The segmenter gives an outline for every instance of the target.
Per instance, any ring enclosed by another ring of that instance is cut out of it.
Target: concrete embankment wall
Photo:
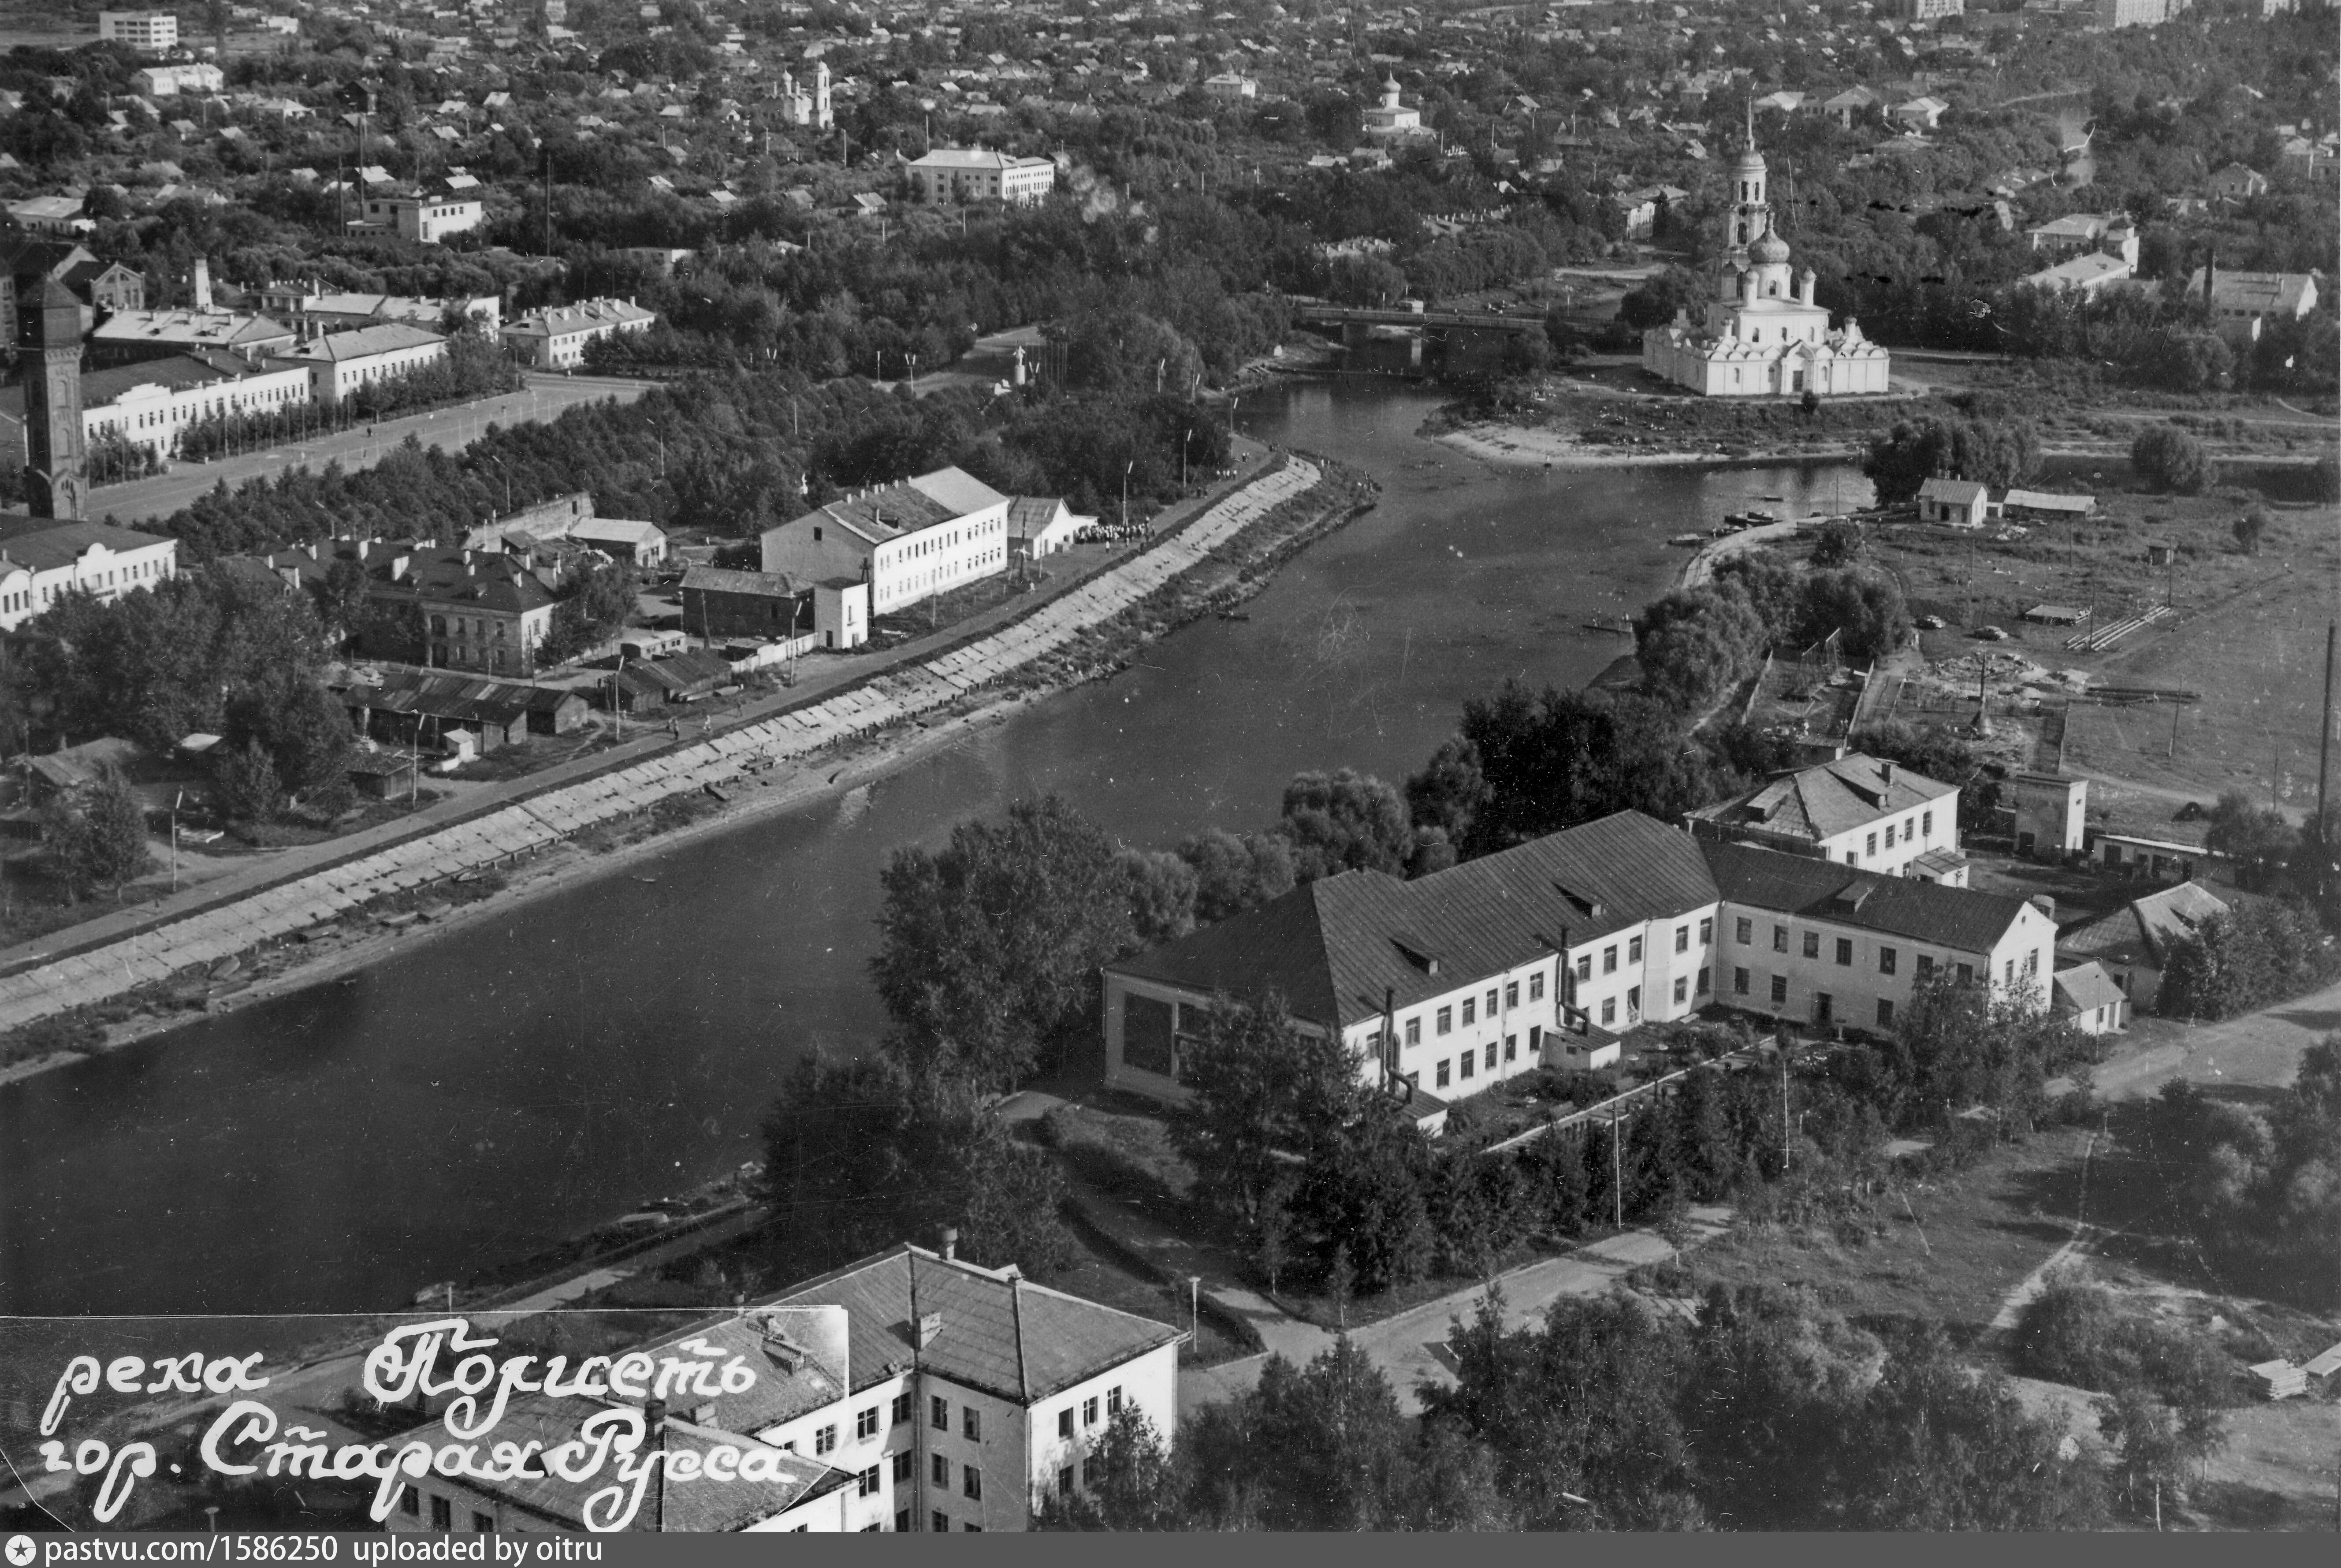
[[[752,760],[799,761],[836,742],[944,707],[965,693],[1054,653],[1200,563],[1211,551],[1320,481],[1320,466],[1295,456],[1279,469],[1220,500],[1155,546],[982,638],[813,704],[538,796],[106,945],[0,979],[0,1031],[103,1001],[332,920],[383,894],[413,888],[537,850],[594,825],[634,814],[663,798],[734,777]]]

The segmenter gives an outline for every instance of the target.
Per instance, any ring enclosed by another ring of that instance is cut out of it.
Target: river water
[[[333,1311],[399,1305],[422,1284],[524,1253],[756,1156],[758,1122],[789,1064],[811,1045],[852,1050],[883,1025],[865,979],[883,855],[1027,794],[1057,790],[1132,844],[1168,844],[1201,827],[1264,825],[1295,771],[1349,764],[1399,781],[1453,728],[1462,700],[1513,674],[1538,684],[1581,684],[1628,646],[1585,624],[1627,614],[1669,584],[1683,554],[1664,540],[1752,504],[1791,516],[1867,502],[1868,484],[1845,467],[1574,472],[1485,466],[1413,434],[1439,399],[1422,389],[1356,380],[1296,385],[1244,399],[1246,433],[1352,462],[1384,484],[1380,506],[1288,564],[1240,622],[1202,622],[1149,647],[1128,674],[1052,698],[863,791],[682,846],[623,874],[565,890],[403,954],[359,975],[201,1023],[0,1090],[0,1313]]]

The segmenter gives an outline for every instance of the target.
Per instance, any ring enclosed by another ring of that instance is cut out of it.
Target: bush
[[[2199,494],[2217,483],[2218,468],[2191,434],[2167,424],[2150,427],[2135,437],[2130,449],[2130,463],[2136,472],[2158,490],[2187,495]]]
[[[2134,1387],[2149,1388],[2176,1405],[2204,1407],[2225,1403],[2233,1376],[2225,1354],[2202,1338],[2127,1310],[2105,1288],[2068,1278],[2052,1282],[2020,1313],[2014,1339],[2017,1363],[2028,1374],[2099,1392],[2117,1393]]]

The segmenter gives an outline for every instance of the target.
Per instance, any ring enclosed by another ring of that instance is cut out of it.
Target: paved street
[[[748,787],[742,768],[752,762],[806,764],[825,748],[917,719],[1069,644],[1204,560],[1210,551],[1319,481],[1320,470],[1296,456],[1277,471],[1230,493],[1143,551],[970,643],[882,673],[808,704],[799,692],[773,701],[801,704],[702,740],[677,744],[654,734],[635,744],[656,749],[630,765],[611,769],[606,755],[519,781],[536,794],[486,810],[494,798],[479,792],[445,809],[479,814],[425,834],[403,823],[374,832],[405,835],[370,853],[355,853],[353,841],[316,849],[344,856],[331,864],[221,904],[241,888],[224,877],[184,896],[208,898],[212,906],[163,924],[153,907],[109,918],[132,934],[90,947],[91,928],[77,927],[43,940],[52,952],[73,941],[79,949],[59,958],[37,950],[0,954],[0,964],[45,960],[0,979],[0,1029],[12,1028],[224,959],[331,920],[385,893],[412,889],[545,848],[590,826],[643,811],[665,797],[716,786]],[[285,878],[286,860],[245,874]]]
[[[631,404],[658,383],[597,376],[566,377],[533,374],[527,390],[390,421],[308,441],[208,463],[180,463],[173,472],[149,479],[100,487],[91,494],[90,512],[129,524],[170,515],[224,482],[232,491],[249,479],[303,465],[315,470],[336,459],[347,471],[369,467],[412,434],[424,445],[460,451],[480,436],[490,423],[506,425],[553,419],[570,405],[612,398]]]
[[[1648,1231],[1629,1230],[1558,1258],[1534,1263],[1499,1277],[1508,1328],[1539,1323],[1552,1303],[1565,1296],[1593,1296],[1609,1291],[1630,1269],[1671,1258],[1675,1250],[1662,1238]],[[1350,1339],[1390,1378],[1403,1412],[1417,1415],[1423,1407],[1417,1389],[1425,1382],[1452,1385],[1455,1374],[1448,1343],[1452,1320],[1470,1320],[1485,1291],[1476,1284],[1353,1332]],[[1265,1355],[1180,1373],[1180,1397],[1182,1417],[1204,1404],[1226,1399],[1256,1384]],[[1691,1245],[1713,1238],[1728,1228],[1731,1214],[1726,1207],[1697,1206],[1690,1211]],[[1280,1348],[1290,1359],[1301,1360],[1331,1343],[1331,1336],[1313,1328],[1311,1343]]]

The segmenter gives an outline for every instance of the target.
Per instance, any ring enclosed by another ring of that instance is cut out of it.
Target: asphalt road
[[[166,516],[187,505],[224,481],[232,491],[248,479],[298,466],[318,468],[337,458],[345,469],[368,468],[413,433],[423,444],[460,451],[480,436],[490,422],[506,425],[553,418],[568,406],[613,397],[630,404],[658,383],[607,377],[532,375],[529,387],[517,393],[397,419],[327,436],[210,463],[181,463],[172,472],[150,479],[101,487],[91,494],[91,512],[128,524]]]

